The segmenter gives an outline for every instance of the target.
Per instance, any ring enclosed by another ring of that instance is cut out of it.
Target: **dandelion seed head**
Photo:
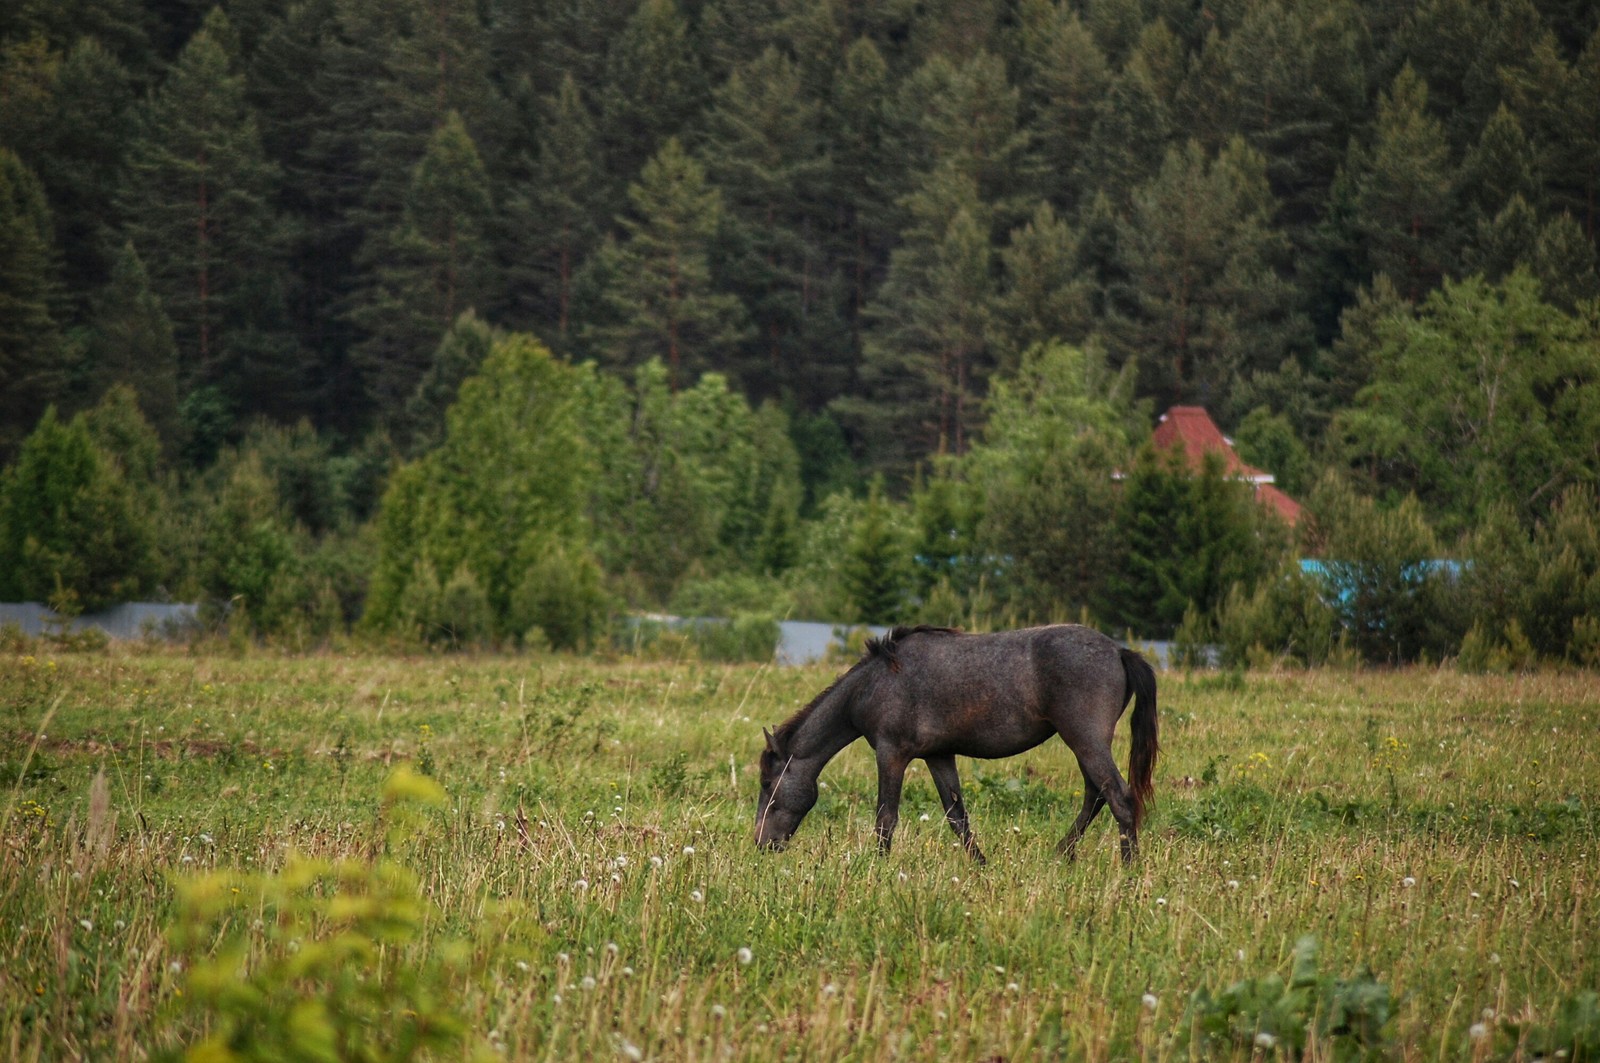
[[[698,889],[696,889],[690,892],[690,899],[696,903],[702,903],[704,900],[704,895],[702,891]]]
[[[1488,1028],[1486,1024],[1482,1022],[1478,1022],[1471,1025],[1468,1032],[1471,1039],[1475,1041],[1484,1039],[1488,1034]]]
[[[588,889],[589,885],[588,881],[583,878],[578,878],[573,884],[573,888],[575,891],[582,892]]]
[[[725,1018],[726,1014],[726,1009],[723,1005],[715,1004],[710,1009],[710,1014],[713,1019],[719,1021]]]
[[[586,992],[594,990],[597,984],[594,977],[585,975],[580,983],[580,988]]]
[[[693,856],[695,852],[694,846],[687,845],[682,848],[682,854],[685,856]]]
[[[1158,999],[1154,994],[1146,992],[1141,998],[1141,1002],[1145,1009],[1154,1012],[1159,1004]]]
[[[1416,879],[1411,876],[1405,876],[1402,880],[1402,886],[1406,888],[1414,887],[1416,883]]]
[[[1256,1034],[1254,1041],[1255,1045],[1261,1048],[1270,1049],[1276,1045],[1277,1041],[1276,1036],[1266,1031],[1261,1031]]]
[[[749,966],[753,961],[754,955],[751,949],[747,947],[742,947],[737,950],[736,957],[737,962],[742,966]]]
[[[79,924],[86,932],[92,932],[94,928],[92,921],[86,918],[79,920]]]

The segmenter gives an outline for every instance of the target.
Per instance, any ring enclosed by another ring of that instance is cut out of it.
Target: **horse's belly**
[[[989,719],[982,727],[966,728],[929,737],[938,748],[929,751],[987,759],[994,759],[1014,756],[1040,745],[1056,733],[1054,726],[1047,721],[1022,719],[998,720]]]

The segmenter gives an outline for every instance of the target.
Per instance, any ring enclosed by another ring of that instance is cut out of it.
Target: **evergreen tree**
[[[881,479],[873,482],[867,498],[850,532],[845,554],[839,561],[844,592],[851,612],[849,619],[854,623],[891,624],[902,618],[909,586],[909,544],[894,519],[892,503],[885,498]]]
[[[691,42],[689,22],[676,0],[641,0],[620,36],[612,42],[606,58],[606,73],[599,93],[600,139],[607,170],[615,183],[634,180],[648,161],[664,151],[667,138],[682,138],[689,120],[704,105],[707,87]]]
[[[1169,151],[1158,176],[1134,194],[1133,212],[1119,240],[1120,253],[1137,297],[1128,319],[1115,323],[1115,361],[1139,358],[1148,388],[1161,402],[1190,401],[1226,411],[1239,381],[1253,371],[1270,370],[1305,341],[1305,324],[1294,311],[1292,293],[1278,275],[1287,243],[1271,224],[1275,204],[1267,185],[1264,158],[1237,139],[1212,162],[1193,140],[1183,151]]]
[[[1600,298],[1600,251],[1586,238],[1577,222],[1567,213],[1546,222],[1540,229],[1527,263],[1530,271],[1540,283],[1542,297],[1546,302],[1568,314],[1577,314],[1586,303]]]
[[[41,38],[5,46],[0,59],[0,142],[14,149],[37,175],[50,207],[62,255],[61,280],[70,305],[81,313],[87,294],[105,281],[113,251],[112,232],[116,224],[115,193],[122,178],[123,159],[131,133],[132,89],[128,72],[100,42],[90,37],[78,40],[64,57],[45,49]]]
[[[365,388],[379,409],[398,415],[425,373],[429,356],[460,313],[486,303],[492,285],[488,233],[492,218],[489,183],[476,148],[459,115],[451,112],[432,138],[427,151],[414,168],[401,231],[394,237],[390,260],[379,266],[374,287],[351,315],[368,335],[353,353],[365,377]]]
[[[558,348],[566,345],[572,326],[573,279],[579,264],[594,245],[596,234],[594,212],[598,194],[599,170],[593,121],[575,80],[570,76],[563,79],[556,94],[544,100],[536,157],[527,164],[530,174],[525,186],[513,188],[506,203],[507,249],[502,269],[513,321],[549,337]]]
[[[1242,22],[1223,47],[1226,78],[1218,95],[1232,118],[1231,127],[1266,158],[1268,178],[1279,205],[1280,217],[1298,248],[1310,249],[1312,227],[1325,216],[1325,202],[1350,136],[1367,115],[1362,17],[1353,3],[1285,4],[1271,1],[1248,6]]]
[[[1108,579],[1108,608],[1133,631],[1144,637],[1169,637],[1188,605],[1178,571],[1181,565],[1176,527],[1188,495],[1188,471],[1181,451],[1175,450],[1162,455],[1147,445],[1140,449],[1132,468],[1122,480],[1117,519],[1124,553],[1121,562]]]
[[[802,332],[811,316],[825,310],[821,252],[812,190],[827,182],[829,162],[818,137],[818,104],[804,98],[798,66],[770,48],[757,59],[736,69],[715,95],[706,119],[707,133],[702,155],[710,182],[721,191],[726,213],[725,233],[729,247],[724,270],[740,294],[756,330],[758,353],[743,376],[743,384],[755,394],[808,392],[816,361]]]
[[[1129,207],[1133,190],[1154,175],[1160,167],[1169,138],[1170,122],[1169,110],[1158,94],[1151,75],[1142,62],[1130,62],[1111,82],[1108,90],[1098,103],[1088,142],[1076,163],[1074,179],[1083,196],[1105,195],[1116,210]]]
[[[65,52],[77,42],[91,38],[97,40],[113,53],[122,64],[145,71],[157,60],[151,49],[152,14],[142,0],[15,0],[0,10],[0,41],[20,41],[37,40],[58,52]]]
[[[1000,372],[1014,368],[1023,353],[1038,344],[1062,340],[1074,344],[1083,342],[1091,328],[1091,279],[1078,257],[1078,235],[1046,202],[1039,205],[1028,224],[1012,232],[1010,242],[1001,252],[1003,286],[995,304],[993,320]]]
[[[783,44],[788,36],[786,22],[785,0],[707,0],[700,12],[697,27],[702,49],[706,58],[706,72],[709,84],[721,84],[739,67],[753,61],[765,52]]]
[[[1427,113],[1428,87],[1408,65],[1396,78],[1389,92],[1380,99],[1376,129],[1370,150],[1353,154],[1354,187],[1352,226],[1363,243],[1370,272],[1388,274],[1401,292],[1414,303],[1435,287],[1454,264],[1456,243],[1454,203],[1450,184],[1449,149],[1442,126]]]
[[[931,174],[910,204],[916,221],[903,246],[892,254],[888,277],[867,312],[870,328],[864,339],[861,395],[838,399],[838,410],[858,425],[874,465],[903,474],[925,453],[964,453],[981,421],[981,399],[993,356],[988,325],[994,299],[993,254],[989,240],[989,211],[978,199],[972,178],[953,167]]]
[[[424,375],[406,405],[404,421],[408,432],[404,452],[413,457],[421,456],[439,445],[443,441],[447,412],[456,400],[462,383],[477,373],[493,347],[498,334],[469,309],[460,316],[441,340]]]
[[[129,241],[114,262],[110,281],[93,302],[87,351],[87,365],[92,394],[98,396],[119,383],[132,389],[146,418],[171,451],[180,441],[178,357],[172,325],[150,285],[148,275],[133,245]]]
[[[1020,96],[1008,81],[1002,61],[993,53],[981,52],[960,66],[935,56],[901,86],[896,103],[900,132],[889,148],[900,152],[910,173],[899,203],[910,225],[921,223],[914,200],[922,193],[918,185],[955,176],[974,185],[978,199],[986,205],[988,224],[1000,233],[1022,222],[1037,200],[1039,169],[1029,150],[1027,133],[1019,124]]]
[[[1082,190],[1069,183],[1075,167],[1087,145],[1099,105],[1113,77],[1105,57],[1075,10],[1052,0],[1026,0],[1019,5],[1017,33],[1021,67],[1018,79],[1022,91],[1023,127],[1028,131],[1045,174],[1044,192],[1054,205],[1072,211]]]
[[[52,400],[61,395],[66,383],[66,352],[57,317],[60,295],[57,260],[51,219],[39,181],[14,153],[0,146],[0,459],[8,455]]]
[[[264,158],[255,121],[245,100],[243,78],[234,71],[225,45],[232,32],[220,10],[214,11],[177,59],[168,77],[143,110],[140,135],[130,147],[130,178],[123,200],[128,234],[172,323],[179,354],[179,379],[184,390],[206,385],[219,391],[236,415],[252,409],[284,414],[299,406],[292,351],[285,332],[281,258],[271,200],[277,173]]]
[[[1501,105],[1484,128],[1477,144],[1464,160],[1457,177],[1456,192],[1459,202],[1475,213],[1479,222],[1493,218],[1508,205],[1514,196],[1536,206],[1541,200],[1543,183],[1535,166],[1536,154],[1520,123],[1508,108]]]
[[[604,280],[602,319],[590,325],[588,339],[603,359],[617,365],[636,365],[655,357],[665,360],[673,387],[712,367],[733,365],[735,353],[750,334],[747,319],[738,299],[714,287],[709,255],[723,218],[721,195],[707,183],[703,167],[684,151],[677,138],[671,138],[645,167],[639,182],[629,187],[630,212],[618,218],[627,239],[603,246],[597,265]]]
[[[1261,578],[1275,569],[1287,544],[1287,530],[1253,500],[1250,485],[1226,475],[1220,455],[1206,454],[1196,473],[1179,447],[1159,457],[1147,445],[1124,481],[1119,523],[1127,550],[1122,565],[1112,584],[1112,600],[1130,626],[1139,634],[1170,637],[1191,607],[1202,616],[1213,615],[1235,585],[1248,595]]]
[[[881,270],[894,239],[892,178],[901,176],[905,161],[884,150],[886,120],[883,105],[890,77],[886,60],[870,38],[861,38],[851,45],[836,78],[821,126],[831,132],[834,199],[842,216],[831,255],[844,266],[848,291],[848,317],[855,324],[881,277]]]
[[[303,180],[314,207],[300,257],[310,271],[308,304],[333,311],[317,319],[330,401],[342,398],[349,408],[337,410],[337,418],[358,423],[360,413],[377,412],[376,396],[364,390],[372,377],[348,371],[341,361],[345,350],[368,347],[369,328],[391,296],[391,281],[382,274],[391,263],[411,258],[414,227],[406,212],[415,173],[437,132],[453,111],[459,115],[478,152],[493,158],[504,121],[500,99],[489,80],[487,39],[474,0],[337,0],[331,25],[324,32],[315,83],[319,120],[307,139]],[[431,350],[437,332],[422,350]]]
[[[139,596],[152,588],[157,565],[147,514],[140,512],[118,466],[95,446],[83,415],[63,424],[50,406],[21,447],[15,462],[0,475],[0,600],[49,602],[64,609],[95,610]]]
[[[1581,224],[1585,235],[1593,242],[1600,233],[1600,26],[1597,26],[1571,68],[1569,81],[1559,95],[1547,94],[1550,104],[1546,109],[1548,131],[1543,139],[1550,146],[1552,160],[1548,168],[1553,202],[1559,208],[1571,213]]]

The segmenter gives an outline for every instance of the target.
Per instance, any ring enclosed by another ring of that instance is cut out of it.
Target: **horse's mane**
[[[870,638],[866,641],[862,657],[806,705],[777,727],[770,736],[779,749],[787,749],[788,742],[813,711],[845,682],[869,666],[881,662],[892,674],[901,670],[898,655],[899,643],[910,636],[921,634],[936,635],[953,635],[962,633],[958,628],[919,625],[910,627],[896,626],[886,636]]]
[[[962,633],[957,628],[922,625],[911,627],[897,626],[886,635],[880,638],[871,638],[866,641],[864,659],[882,658],[891,672],[897,672],[901,669],[898,657],[899,643],[908,637],[919,634],[942,635],[953,635]]]

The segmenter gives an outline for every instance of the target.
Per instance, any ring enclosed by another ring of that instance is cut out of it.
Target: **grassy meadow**
[[[858,742],[825,771],[823,797],[786,853],[757,853],[750,841],[761,730],[797,710],[840,670],[541,657],[227,656],[130,649],[76,655],[41,648],[0,656],[0,1049],[9,1060],[143,1058],[182,1048],[221,1028],[217,999],[245,1009],[276,993],[353,1000],[377,986],[410,995],[369,1032],[377,1039],[435,1011],[460,1018],[463,1040],[433,1056],[553,1060],[1378,1058],[1468,1060],[1581,1053],[1600,1032],[1588,993],[1600,985],[1600,681],[1580,672],[1478,678],[1447,670],[1160,675],[1162,757],[1139,865],[1121,869],[1109,813],[1094,824],[1075,864],[1053,853],[1081,800],[1081,778],[1059,741],[1009,761],[960,763],[974,829],[991,862],[976,868],[953,843],[922,765],[909,776],[895,852],[880,858],[870,835],[876,782],[869,749]],[[402,764],[443,784],[444,804],[403,817],[379,798]],[[380,877],[408,932],[353,934],[360,909],[335,903],[341,891],[372,898]],[[253,1004],[206,983],[222,967],[279,982]],[[320,967],[306,958],[329,939],[344,951]],[[305,860],[345,861],[319,875]],[[390,998],[369,992],[368,1015]]]

